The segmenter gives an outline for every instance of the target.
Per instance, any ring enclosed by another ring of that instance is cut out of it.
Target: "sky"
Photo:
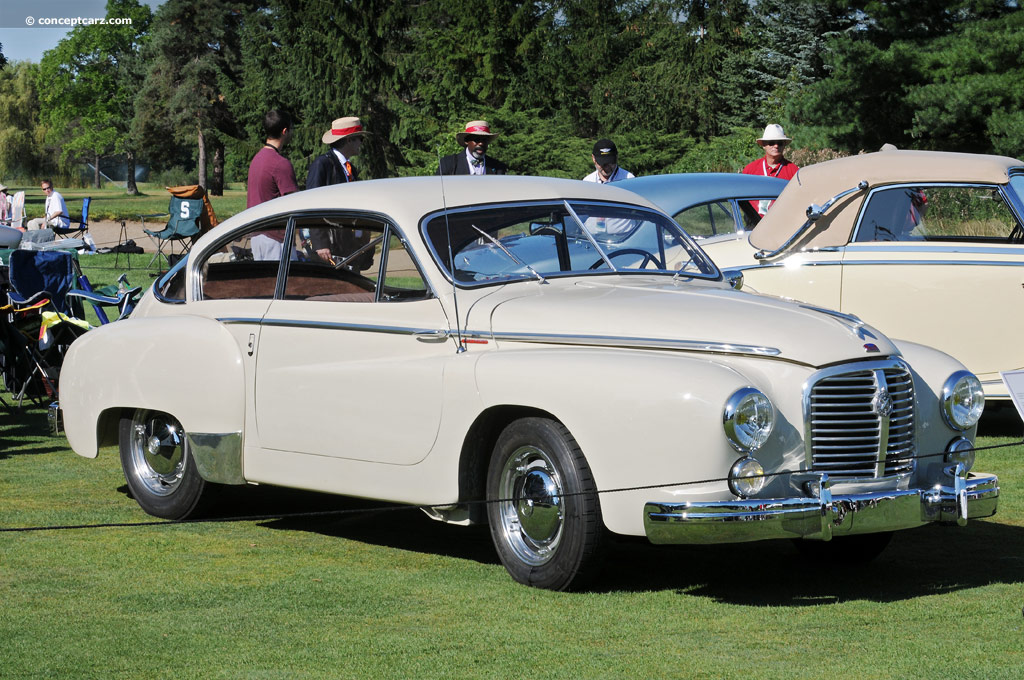
[[[9,61],[27,60],[38,63],[44,52],[55,47],[73,27],[65,21],[64,25],[53,27],[47,24],[52,20],[66,20],[80,18],[101,18],[105,16],[106,0],[0,0],[0,50]],[[142,0],[154,10],[165,0]]]

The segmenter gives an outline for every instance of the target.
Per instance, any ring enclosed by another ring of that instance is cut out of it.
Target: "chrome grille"
[[[836,367],[819,372],[812,380],[805,394],[805,422],[811,469],[841,478],[870,478],[910,472],[913,468],[913,455],[915,451],[915,404],[912,378],[906,366],[900,361],[884,361],[863,365]],[[886,394],[892,411],[886,407]]]

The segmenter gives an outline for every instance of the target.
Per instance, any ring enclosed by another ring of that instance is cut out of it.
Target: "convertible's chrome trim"
[[[648,338],[621,336],[579,335],[546,333],[504,332],[488,333],[477,331],[466,331],[467,336],[486,338],[492,338],[497,341],[598,346],[611,347],[623,347],[645,349],[661,349],[757,356],[777,356],[781,354],[781,350],[771,347],[678,339]]]
[[[962,266],[1019,267],[1024,266],[1024,260],[1018,261],[992,260],[960,260],[951,258],[947,260],[932,259],[926,260],[904,259],[841,260],[823,261],[812,261],[800,262],[795,266],[802,267],[880,265],[901,265]],[[757,264],[733,266],[725,268],[722,271],[732,271],[743,272],[749,270],[793,267],[795,263],[785,260]],[[1024,249],[1013,254],[1024,255]]]
[[[835,536],[871,533],[910,528],[933,522],[964,524],[969,520],[995,515],[1000,490],[997,476],[985,474],[968,474],[959,465],[957,470],[946,473],[952,484],[938,484],[930,488],[834,494],[826,474],[815,484],[817,495],[810,497],[747,499],[706,502],[646,502],[643,513],[645,533],[650,541],[657,544],[703,544],[751,541],[778,538],[800,538],[829,540]]]
[[[246,481],[243,475],[242,450],[242,431],[218,434],[206,433],[186,433],[190,451],[194,459],[200,476],[206,481],[223,484],[244,484]]]
[[[981,245],[976,242],[963,242],[953,241],[939,242],[933,241],[931,242],[911,242],[904,244],[895,244],[891,242],[878,242],[870,243],[866,242],[852,243],[844,247],[845,252],[877,252],[881,251],[904,252],[938,252],[956,254],[966,253],[988,255],[1005,255],[1020,256],[1024,251],[1024,244],[1014,247],[990,245]]]
[[[826,214],[833,204],[850,194],[868,189],[869,184],[866,180],[862,180],[854,187],[841,192],[831,198],[822,206],[811,204],[805,211],[807,219],[783,244],[771,252],[761,249],[754,253],[754,258],[759,261],[773,258],[786,250],[814,224]]]

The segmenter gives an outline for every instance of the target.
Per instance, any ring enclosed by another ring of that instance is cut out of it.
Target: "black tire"
[[[531,417],[514,421],[501,433],[494,448],[488,468],[486,489],[488,517],[492,539],[503,565],[515,580],[526,585],[553,590],[568,590],[583,587],[596,576],[607,541],[595,482],[585,458],[576,441],[563,425],[550,419]]]
[[[132,414],[121,417],[119,431],[120,457],[126,481],[133,497],[148,514],[167,519],[184,519],[193,513],[202,498],[206,483],[198,472],[181,425],[176,419],[165,413],[143,409],[135,409]]]
[[[893,535],[891,531],[834,538],[827,542],[811,540],[795,539],[794,543],[801,557],[812,564],[849,565],[860,565],[869,563],[879,556],[889,544]]]

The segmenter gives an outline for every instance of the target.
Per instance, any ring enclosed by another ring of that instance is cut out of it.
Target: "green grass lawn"
[[[128,196],[123,188],[109,184],[102,188],[73,189],[55,186],[64,198],[71,216],[75,219],[81,215],[83,197],[89,197],[93,199],[90,205],[90,221],[125,219],[137,220],[137,215],[163,213],[167,211],[170,195],[163,186],[149,183],[138,183],[140,195]],[[224,196],[210,196],[216,217],[221,221],[245,209],[246,193],[244,184],[230,184],[225,187]],[[45,197],[37,184],[25,185],[9,185],[8,193],[12,195],[18,191],[26,191],[25,203],[26,217],[30,219],[43,216]]]
[[[139,525],[0,532],[0,678],[668,678],[817,678],[833,673],[859,678],[1020,678],[1024,659],[1024,446],[979,452],[977,468],[1001,475],[1002,494],[999,515],[964,527],[928,527],[900,533],[881,558],[867,566],[842,568],[800,563],[788,542],[718,546],[654,547],[641,542],[619,544],[608,557],[604,579],[590,592],[564,595],[515,585],[496,559],[486,530],[442,525],[413,510],[373,511],[382,504],[265,487],[222,487],[213,518],[340,510],[346,514],[154,526],[128,495],[114,449],[91,461],[71,453],[64,438],[47,436],[44,409],[35,407],[18,416],[0,409],[0,528],[119,524]],[[984,437],[980,444],[1011,442],[1009,438]]]

